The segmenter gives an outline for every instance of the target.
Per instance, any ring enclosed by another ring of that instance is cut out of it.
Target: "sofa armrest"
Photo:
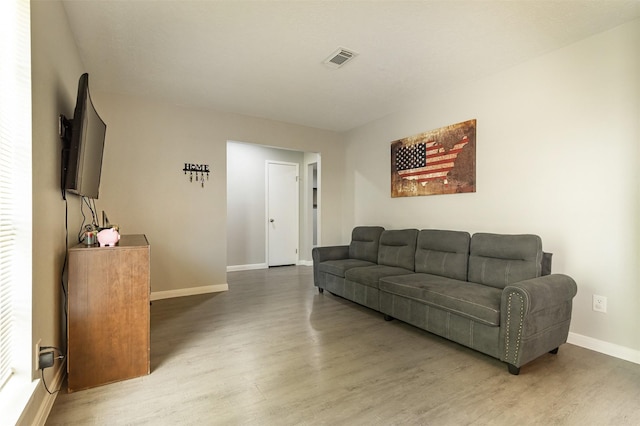
[[[526,280],[506,286],[502,294],[502,299],[501,306],[507,306],[509,300],[516,293],[523,303],[524,316],[562,303],[573,298],[577,293],[577,286],[575,282],[571,277],[561,274],[551,274],[532,279]]]
[[[552,264],[552,259],[553,253],[545,252],[543,252],[541,275],[549,275],[551,274]]]
[[[515,283],[504,288],[501,301],[501,323],[500,327],[501,359],[516,367],[520,366],[541,355],[557,348],[566,341],[571,317],[572,299],[577,293],[577,285],[571,277],[561,274],[551,274]]]
[[[316,247],[312,249],[314,284],[315,286],[319,286],[319,263],[328,260],[349,259],[349,245],[343,245],[341,246],[334,246]]]
[[[312,249],[312,258],[314,263],[328,260],[332,260],[345,259],[349,258],[349,245],[342,245],[340,246],[334,246],[316,247]]]

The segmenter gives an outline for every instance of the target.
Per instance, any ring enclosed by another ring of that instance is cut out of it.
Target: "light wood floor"
[[[565,343],[556,356],[548,354],[523,367],[519,376],[511,376],[502,362],[397,321],[385,322],[380,314],[326,293],[319,295],[312,284],[312,267],[286,267],[254,271],[234,272],[228,274],[229,292],[156,301],[151,306],[151,375],[70,394],[60,392],[46,424],[119,425],[218,425],[239,424],[278,425],[397,425],[401,424],[474,425],[556,424],[561,425],[640,425],[640,366]]]

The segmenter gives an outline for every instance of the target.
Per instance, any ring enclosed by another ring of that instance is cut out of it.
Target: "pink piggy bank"
[[[113,228],[104,229],[97,234],[97,237],[100,247],[109,246],[115,246],[120,239],[120,235],[117,230]]]

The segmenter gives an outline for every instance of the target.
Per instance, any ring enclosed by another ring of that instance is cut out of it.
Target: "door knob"
[[[274,219],[270,219],[270,222],[273,223],[274,221]]]

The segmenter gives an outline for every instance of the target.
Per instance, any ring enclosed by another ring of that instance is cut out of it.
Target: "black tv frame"
[[[98,199],[106,131],[106,125],[95,109],[90,95],[88,77],[88,73],[83,73],[79,79],[77,96],[73,119],[68,119],[64,115],[60,115],[60,134],[63,144],[61,163],[61,187],[64,198],[67,191],[82,196],[94,199]]]

